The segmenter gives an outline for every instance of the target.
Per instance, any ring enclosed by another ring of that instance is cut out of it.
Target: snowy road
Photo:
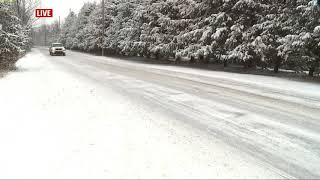
[[[111,58],[104,58],[69,51],[67,57],[50,57],[45,49],[36,49],[18,62],[19,71],[11,73],[0,81],[0,178],[219,178],[320,178],[320,86],[308,83],[296,82],[270,77],[214,72],[177,67],[137,63]]]

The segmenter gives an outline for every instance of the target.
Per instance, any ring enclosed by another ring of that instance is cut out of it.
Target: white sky
[[[70,9],[71,9],[77,13],[78,13],[82,6],[85,2],[89,2],[100,1],[98,0],[40,0],[42,8],[49,9],[53,9],[53,18],[46,18],[41,22],[49,23],[54,22],[52,21],[58,20],[59,16],[61,17],[61,22],[63,22],[63,20],[68,14]]]

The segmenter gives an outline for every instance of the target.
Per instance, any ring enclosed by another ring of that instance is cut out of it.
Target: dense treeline
[[[31,48],[31,37],[32,11],[33,7],[36,3],[34,1],[18,0],[5,0],[0,2],[0,69],[8,69],[14,67],[15,63],[25,52]]]
[[[102,17],[102,4],[90,3],[85,3],[78,15],[71,11],[65,21],[59,39],[63,43],[69,48],[90,52],[100,51],[103,46],[109,54],[119,54],[131,56],[142,56],[175,61],[184,61],[210,63],[223,63],[225,67],[230,63],[241,64],[248,68],[264,67],[272,67],[276,73],[281,66],[299,72],[308,70],[310,76],[319,71],[320,51],[320,11],[315,2],[308,0],[106,0],[104,23]],[[102,37],[102,27],[105,23],[104,39]]]

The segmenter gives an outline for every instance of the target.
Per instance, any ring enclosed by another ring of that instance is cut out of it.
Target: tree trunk
[[[195,63],[195,57],[193,56],[191,56],[190,61],[190,63]]]
[[[178,63],[182,62],[181,61],[181,56],[176,56],[175,58],[175,62]]]
[[[315,72],[319,66],[320,62],[320,59],[316,59],[318,60],[314,62],[309,69],[309,74],[307,74],[311,77],[313,77]]]
[[[224,67],[228,67],[228,61],[226,60],[224,60]]]
[[[308,73],[309,77],[313,77],[314,75],[315,69],[314,65],[313,67],[310,67],[309,70],[309,75]]]
[[[261,65],[262,70],[268,69],[267,68],[267,64],[264,60],[263,62],[262,60]]]
[[[257,65],[257,63],[256,59],[253,58],[251,59],[247,62],[247,67],[250,69],[256,69]]]
[[[281,61],[280,57],[277,57],[275,62],[274,65],[274,73],[278,73],[279,71],[279,69],[281,65]]]
[[[161,59],[160,58],[160,55],[157,51],[155,54],[156,61],[157,60]]]
[[[274,73],[278,73],[279,71],[279,65],[277,64],[275,64],[274,69]]]

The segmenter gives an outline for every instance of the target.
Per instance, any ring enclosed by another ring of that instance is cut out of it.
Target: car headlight
[[[66,51],[66,49],[64,48],[62,48],[62,51]]]

